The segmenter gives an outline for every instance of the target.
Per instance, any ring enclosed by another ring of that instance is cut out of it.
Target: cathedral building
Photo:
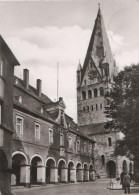
[[[121,173],[122,169],[132,171],[132,163],[124,157],[118,157],[114,156],[114,151],[116,144],[116,140],[120,138],[120,132],[111,131],[104,128],[107,121],[104,111],[107,104],[104,94],[109,91],[113,82],[113,77],[117,74],[117,70],[116,63],[113,57],[108,38],[100,8],[99,8],[93,31],[91,37],[86,55],[83,66],[79,63],[77,71],[77,110],[78,124],[80,128],[92,138],[96,141],[95,148],[94,147],[95,169],[101,177],[116,177],[116,175]]]

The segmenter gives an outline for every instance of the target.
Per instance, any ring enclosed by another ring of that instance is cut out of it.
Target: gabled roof
[[[89,135],[101,134],[102,132],[102,134],[107,133],[111,130],[107,129],[104,128],[106,127],[104,127],[106,123],[99,123],[97,124],[93,124],[82,126],[79,127]]]
[[[20,65],[20,64],[10,49],[0,34],[0,51],[1,49],[6,56],[12,65],[15,66]]]
[[[100,8],[99,8],[93,31],[91,37],[88,48],[85,59],[82,71],[82,80],[83,80],[85,72],[88,65],[88,62],[91,56],[95,64],[98,69],[100,68],[100,62],[104,63],[103,62],[104,58],[110,66],[110,73],[113,67],[114,62],[113,57],[110,46],[108,38],[105,27],[103,19]]]

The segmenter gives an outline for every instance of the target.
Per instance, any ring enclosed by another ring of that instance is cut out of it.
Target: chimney
[[[61,97],[59,97],[59,102],[63,101],[63,98]]]
[[[42,81],[39,79],[37,79],[37,94],[40,98],[41,97],[41,93],[42,85]]]
[[[26,89],[30,88],[29,87],[29,70],[27,69],[22,70],[24,71],[23,74],[23,81]]]

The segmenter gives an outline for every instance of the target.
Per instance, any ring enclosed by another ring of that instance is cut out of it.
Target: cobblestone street
[[[46,187],[42,187],[27,189],[18,189],[14,190],[13,195],[51,195],[81,195],[79,194],[86,195],[120,195],[124,194],[124,191],[122,190],[116,189],[118,190],[110,190],[106,188],[109,187],[109,181],[107,180],[96,180],[98,181],[85,183],[70,184],[48,185]],[[131,194],[139,194],[139,188],[137,188],[131,189]]]

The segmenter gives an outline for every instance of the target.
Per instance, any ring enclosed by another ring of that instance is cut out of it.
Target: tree
[[[139,64],[135,65],[131,65],[130,67],[125,67],[125,69],[118,74],[114,79],[114,82],[110,91],[106,93],[105,97],[107,101],[107,105],[105,111],[106,116],[109,120],[106,124],[105,128],[108,128],[115,131],[121,131],[124,135],[125,136],[122,140],[118,140],[117,142],[117,146],[115,150],[115,154],[118,155],[127,155],[131,154],[134,155],[135,159],[139,159]]]

